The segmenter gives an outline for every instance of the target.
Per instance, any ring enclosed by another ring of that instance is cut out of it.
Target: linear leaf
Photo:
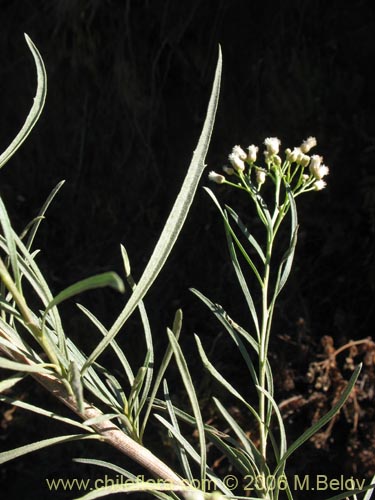
[[[200,471],[202,484],[204,487],[204,482],[206,470],[207,452],[206,447],[204,425],[199,403],[189,369],[179,344],[171,331],[167,328],[168,337],[172,347],[179,370],[182,379],[190,401],[194,416],[196,420],[200,450]]]
[[[2,393],[10,389],[16,385],[19,382],[25,378],[26,374],[18,372],[19,373],[16,373],[12,376],[4,380],[0,381],[0,393]]]
[[[248,473],[249,468],[251,468],[251,464],[248,459],[238,447],[238,443],[227,434],[219,431],[215,428],[209,425],[205,424],[205,429],[206,435],[209,439],[223,454],[227,456],[232,465],[244,475]],[[174,412],[179,419],[191,426],[195,428],[196,424],[194,417],[179,409],[174,406]],[[154,406],[158,409],[165,411],[166,409],[166,402],[159,400],[157,400]],[[156,415],[157,419],[158,415]],[[194,449],[194,453],[196,453]]]
[[[367,491],[366,495],[364,496],[363,500],[370,500],[372,496],[375,487],[375,483],[371,482],[370,484],[365,486],[362,488],[358,489],[348,490],[332,497],[330,497],[325,500],[343,500],[348,498],[352,496],[356,497],[356,495],[364,492]],[[374,479],[373,477],[372,482]]]
[[[228,217],[225,211],[221,207],[219,202],[214,194],[210,188],[204,187],[204,189],[208,194],[214,202],[218,209],[223,219],[225,227],[230,233],[241,253],[252,270],[258,281],[261,287],[262,285],[262,279],[253,261],[248,254],[239,240],[229,222]]]
[[[122,293],[124,292],[124,285],[122,280],[115,272],[105,272],[82,280],[68,287],[62,291],[50,302],[45,310],[44,315],[53,307],[74,296],[86,291],[103,287],[111,287]]]
[[[140,479],[139,478],[125,469],[122,468],[114,464],[100,460],[94,459],[80,458],[76,458],[72,460],[74,462],[86,464],[93,465],[101,467],[106,468],[135,482]],[[175,493],[171,493],[168,495],[164,493],[158,492],[153,492],[153,496],[162,500],[168,500],[172,499],[175,500],[179,500]]]
[[[296,205],[293,194],[289,186],[286,186],[287,194],[290,203],[291,213],[291,229],[290,244],[288,249],[282,259],[279,268],[277,280],[275,287],[275,298],[280,293],[286,282],[289,276],[292,266],[297,240],[298,227],[297,210]]]
[[[262,249],[255,238],[253,237],[239,216],[230,206],[226,205],[225,206],[225,207],[240,229],[244,235],[248,240],[255,250],[256,250],[262,261],[265,264],[266,260],[264,253]]]
[[[146,267],[134,292],[110,330],[108,336],[102,340],[89,357],[86,363],[86,367],[90,365],[106,348],[136,308],[139,301],[144,297],[163,267],[175,243],[184,223],[191,205],[201,176],[205,167],[205,160],[213,128],[219,95],[222,63],[221,50],[219,50],[219,54],[212,91],[202,132],[180,192],[177,197],[158,241]]]
[[[135,482],[128,484],[114,484],[110,486],[106,486],[93,491],[77,499],[78,500],[92,500],[113,494],[120,493],[149,492],[174,491],[194,491],[192,487],[187,486],[175,485],[169,482],[159,482],[155,480],[151,482],[146,482],[135,480]]]
[[[356,367],[353,373],[337,403],[322,417],[315,424],[310,427],[295,441],[289,447],[285,454],[283,455],[278,463],[274,473],[276,474],[281,468],[292,453],[315,434],[326,424],[332,419],[335,414],[339,412],[339,411],[345,403],[351,392],[355,384],[361,370],[362,365],[361,364]]]
[[[158,372],[151,392],[149,397],[148,404],[142,424],[140,435],[142,439],[152,408],[156,395],[164,376],[166,370],[172,357],[173,351],[170,343],[169,343],[165,354],[163,358]],[[178,341],[181,332],[182,324],[182,319],[183,315],[181,309],[176,311],[172,329],[173,334]]]
[[[235,246],[233,242],[233,237],[227,227],[225,226],[226,237],[232,263],[237,276],[237,278],[251,314],[256,331],[258,340],[259,340],[260,336],[259,321],[254,302],[242,272],[242,270],[238,260],[236,251]]]
[[[32,53],[35,62],[37,73],[37,89],[33,104],[24,124],[19,132],[8,147],[0,156],[0,170],[23,143],[36,123],[42,111],[45,101],[47,90],[47,77],[43,61],[39,52],[27,34],[25,34],[26,41]]]
[[[2,464],[19,457],[38,450],[61,443],[65,443],[80,440],[93,439],[100,440],[104,439],[100,435],[94,434],[87,435],[81,434],[75,435],[67,435],[58,437],[50,438],[19,447],[12,450],[6,451],[0,453],[0,464]]]
[[[278,421],[280,433],[280,456],[284,455],[285,452],[286,454],[287,448],[287,444],[284,424],[283,419],[278,406],[276,402],[269,392],[265,389],[260,386],[256,386],[257,390],[262,392],[262,393],[266,395],[267,398],[270,402],[275,412]]]
[[[0,223],[2,227],[8,250],[10,262],[13,274],[13,279],[15,283],[18,290],[20,290],[20,273],[17,256],[17,252],[14,234],[8,215],[6,208],[1,197],[0,198]]]
[[[0,357],[0,368],[13,370],[25,372],[49,374],[54,373],[49,369],[44,368],[52,366],[48,363],[44,363],[32,365],[25,364],[13,361],[6,358]]]
[[[131,367],[129,362],[126,357],[123,351],[116,341],[117,340],[113,340],[110,345],[117,356],[127,376],[130,385],[132,385],[134,380],[134,375]],[[77,306],[92,322],[102,334],[104,336],[108,335],[108,331],[105,327],[94,314],[81,304],[77,304]]]
[[[201,457],[183,435],[165,419],[159,415],[156,414],[155,416],[171,433],[180,443],[184,448],[189,455],[201,466]],[[215,473],[206,465],[206,473],[212,482],[225,493],[229,492],[224,483],[221,479],[217,477]],[[206,486],[206,481],[202,483],[199,483]]]
[[[256,411],[245,399],[220,373],[212,364],[207,357],[200,340],[196,334],[195,338],[200,356],[201,356],[202,362],[204,366],[209,372],[222,386],[226,388],[228,392],[241,401],[249,410],[260,423],[260,417]]]
[[[190,466],[185,447],[177,440],[177,452],[180,463],[184,474],[184,478],[189,480],[189,482],[192,482],[194,478]],[[177,433],[181,433],[177,418],[174,409],[170,396],[167,382],[165,379],[163,383],[164,397],[171,422],[171,424]]]
[[[255,477],[259,475],[259,468],[262,463],[262,457],[259,451],[243,430],[236,421],[225,408],[217,398],[213,398],[216,405],[222,415],[236,435],[242,444],[251,462],[252,467],[252,471]]]
[[[53,412],[20,400],[16,400],[12,398],[6,396],[0,395],[0,401],[3,401],[11,405],[16,406],[25,410],[34,412],[34,413],[63,422],[70,425],[78,427],[85,430],[89,432],[94,432],[91,428],[82,423],[69,418],[60,416]]]
[[[62,186],[66,182],[61,180],[51,192],[47,198],[39,212],[38,216],[34,219],[33,223],[30,228],[29,236],[27,240],[26,247],[30,250],[31,247],[41,222],[44,218],[44,215],[52,201]]]

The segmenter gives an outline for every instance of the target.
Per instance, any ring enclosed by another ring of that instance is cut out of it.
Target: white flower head
[[[232,150],[232,154],[238,156],[241,160],[245,161],[247,159],[247,155],[245,151],[240,147],[242,146],[237,145],[235,146],[234,146]]]
[[[316,180],[313,185],[315,190],[319,191],[325,188],[327,184],[326,183],[325,181],[320,179],[321,180]]]
[[[233,175],[235,171],[234,170],[232,167],[224,166],[223,165],[222,169],[226,174],[230,176],[231,175]]]
[[[317,145],[317,142],[315,137],[310,136],[305,140],[302,143],[300,147],[301,151],[304,153],[308,153],[310,150],[311,149]]]
[[[320,180],[329,173],[329,168],[325,165],[322,164],[323,159],[322,157],[317,155],[312,155],[310,163],[309,168],[312,175],[318,180]]]
[[[256,161],[257,155],[259,149],[258,147],[254,145],[251,145],[247,148],[248,152],[247,159],[249,163],[253,163]]]
[[[211,171],[208,176],[209,180],[218,184],[221,184],[225,182],[225,178],[224,176],[213,171]]]
[[[233,153],[231,153],[228,157],[229,160],[234,169],[239,172],[240,170],[241,172],[245,170],[245,165],[243,160],[237,155]]]
[[[278,138],[274,137],[270,137],[265,139],[264,143],[265,147],[266,145],[267,151],[270,155],[278,154],[281,142]]]
[[[266,173],[267,173],[264,169],[258,168],[256,170],[256,179],[258,186],[258,188],[265,182],[266,178]]]

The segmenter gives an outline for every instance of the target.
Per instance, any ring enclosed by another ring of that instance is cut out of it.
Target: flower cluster
[[[264,142],[265,149],[264,154],[265,167],[260,166],[257,160],[259,148],[252,144],[245,150],[239,145],[234,146],[228,157],[230,165],[225,165],[222,169],[225,174],[236,177],[240,182],[235,183],[228,180],[224,175],[212,171],[208,174],[210,180],[219,184],[227,184],[244,189],[250,189],[258,191],[269,177],[276,183],[282,178],[285,184],[291,187],[295,195],[312,190],[321,190],[327,185],[323,178],[329,173],[329,169],[323,162],[323,158],[316,154],[309,156],[310,150],[317,145],[316,137],[308,137],[300,146],[293,149],[286,149],[284,161],[279,155],[281,142],[277,137],[267,137]]]

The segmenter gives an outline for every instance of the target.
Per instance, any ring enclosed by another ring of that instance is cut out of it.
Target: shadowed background
[[[309,135],[317,136],[319,152],[330,167],[327,190],[299,199],[300,232],[294,271],[277,307],[272,348],[279,400],[301,393],[307,398],[313,389],[306,381],[308,366],[322,351],[319,340],[326,335],[333,336],[336,348],[350,340],[372,336],[374,323],[375,139],[373,78],[375,11],[371,1],[341,2],[312,0],[298,1],[192,0],[188,2],[165,1],[33,1],[0,1],[0,93],[1,97],[0,146],[3,151],[23,123],[35,93],[35,69],[22,34],[26,31],[41,52],[48,74],[48,97],[43,115],[26,143],[1,173],[0,189],[16,229],[21,230],[38,210],[52,188],[63,178],[66,183],[51,207],[35,244],[43,250],[39,260],[55,292],[93,273],[112,269],[122,273],[119,243],[127,248],[136,280],[140,277],[182,182],[203,123],[211,87],[219,42],[223,52],[223,79],[217,119],[207,161],[209,169],[220,170],[234,144],[260,144],[268,136],[279,136],[283,148],[297,146]],[[250,329],[250,322],[228,257],[221,221],[207,194],[200,188],[181,236],[167,264],[145,300],[160,354],[165,346],[165,327],[171,324],[175,310],[181,306],[185,319],[182,344],[191,355],[191,366],[201,386],[202,401],[209,397],[213,388],[204,376],[193,345],[192,332],[199,332],[207,346],[213,344],[212,355],[217,365],[246,388],[237,354],[201,303],[187,290],[193,286],[221,304],[237,322]],[[352,428],[351,418],[342,418],[323,447],[308,445],[290,466],[295,473],[315,471],[335,477],[342,471],[362,477],[375,471],[371,427],[372,411],[365,403],[359,414],[365,429],[353,446],[344,437]],[[26,488],[34,487],[42,498],[72,498],[67,492],[49,493],[43,483],[44,476],[81,476],[84,469],[70,465],[70,456],[94,456],[95,445],[80,444],[32,455],[4,466],[0,475],[13,498],[27,498]],[[61,428],[18,411],[2,426],[5,449],[40,439],[42,430],[56,435]],[[88,353],[99,339],[72,303],[63,307],[66,330]],[[78,300],[91,308],[106,325],[110,325],[124,299],[106,291],[89,293]],[[138,318],[133,314],[123,341],[135,362],[144,358],[139,345]],[[256,225],[245,198],[216,185],[215,193]],[[46,396],[27,381],[19,391],[41,402]],[[294,417],[303,430],[314,417],[314,407]],[[155,450],[161,447],[159,436],[153,436]],[[165,449],[159,451],[172,461],[172,453]],[[184,398],[176,387],[176,400]],[[23,486],[13,480],[22,476]]]

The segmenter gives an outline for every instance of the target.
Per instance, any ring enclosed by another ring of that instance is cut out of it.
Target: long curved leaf
[[[22,144],[25,140],[38,120],[44,106],[47,90],[47,77],[43,61],[39,52],[27,34],[25,34],[25,38],[34,58],[37,72],[37,89],[33,104],[29,113],[23,126],[11,143],[0,156],[0,169],[4,166]]]
[[[36,442],[7,451],[0,453],[0,464],[2,464],[19,457],[38,450],[57,444],[66,442],[70,442],[78,440],[93,439],[103,439],[100,435],[94,434],[87,435],[83,434],[78,434],[74,435],[68,435],[51,438]]]
[[[205,160],[213,128],[219,95],[222,65],[221,49],[219,53],[213,86],[204,125],[195,151],[192,160],[180,191],[173,206],[159,239],[138,284],[129,300],[111,328],[107,337],[103,339],[90,355],[86,363],[85,368],[91,365],[106,348],[136,308],[139,302],[144,297],[163,267],[175,243],[184,223],[191,205],[201,176],[205,167]]]
[[[45,311],[44,316],[53,307],[70,298],[83,292],[97,288],[109,286],[120,292],[124,292],[124,285],[120,277],[115,272],[105,272],[82,280],[68,287],[59,293],[48,305]]]
[[[329,411],[314,424],[310,427],[295,441],[291,444],[285,454],[281,458],[276,467],[274,473],[275,475],[283,466],[285,462],[293,452],[320,430],[323,426],[329,422],[333,417],[342,407],[345,403],[351,392],[355,384],[361,370],[362,365],[361,364],[357,366],[348,382],[346,387],[338,401]]]

